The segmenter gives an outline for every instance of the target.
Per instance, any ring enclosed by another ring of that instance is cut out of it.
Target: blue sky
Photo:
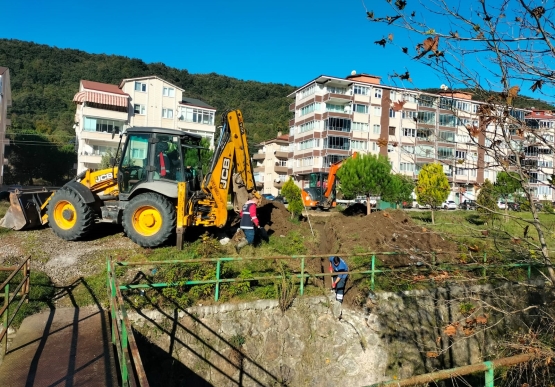
[[[0,37],[24,40],[64,48],[73,48],[92,53],[104,53],[139,58],[146,62],[162,62],[169,66],[187,70],[191,73],[216,73],[240,79],[289,84],[299,86],[322,74],[341,77],[347,76],[353,70],[386,77],[392,73],[391,63],[399,63],[398,70],[403,72],[408,58],[398,50],[386,50],[372,43],[383,35],[377,25],[367,21],[361,0],[346,0],[342,2],[326,0],[239,1],[221,0],[187,1],[168,0],[159,2],[145,1],[96,0],[91,2],[60,0],[18,0],[3,2],[4,16],[0,28]],[[442,82],[433,73],[427,72],[425,66],[414,62],[410,64],[415,87],[438,87]]]
[[[417,42],[410,39],[405,31],[389,29],[382,24],[372,23],[366,19],[365,8],[361,0],[345,0],[341,2],[326,0],[282,0],[278,2],[245,0],[241,1],[221,0],[187,1],[168,0],[156,2],[143,0],[126,1],[116,0],[97,0],[88,2],[71,0],[16,0],[3,3],[4,16],[0,25],[0,37],[24,40],[64,48],[78,49],[91,53],[115,54],[141,59],[147,63],[158,62],[194,73],[215,73],[245,80],[288,84],[300,86],[320,75],[344,77],[354,71],[381,76],[384,84],[394,84],[388,77],[395,72],[402,73],[409,68],[413,83],[403,85],[410,88],[438,87],[447,82],[423,64],[412,60],[401,52],[400,46],[406,46],[413,51]],[[382,15],[390,11],[385,0],[365,0],[368,9]],[[373,42],[387,36],[390,31],[394,33],[395,47],[382,48]],[[409,1],[408,11],[414,2]]]

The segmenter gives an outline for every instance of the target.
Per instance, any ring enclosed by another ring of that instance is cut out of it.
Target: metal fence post
[[[301,259],[301,267],[300,286],[300,295],[302,296],[304,293],[304,276],[305,260],[303,256]]]
[[[221,262],[218,258],[216,268],[216,277],[215,296],[215,301],[217,301],[219,300],[220,282],[220,274],[221,266]]]
[[[8,331],[8,313],[9,311],[7,305],[8,307],[9,299],[9,290],[10,286],[8,282],[5,287],[4,302],[4,307],[6,308],[3,315],[3,329],[5,329],[6,330],[6,334],[4,336],[2,346],[2,358],[6,355],[7,351],[8,335],[7,331]]]
[[[487,254],[488,253],[484,252],[483,257],[483,264],[484,264],[482,273],[483,277],[486,277],[486,268],[487,258]]]
[[[494,367],[492,362],[490,361],[488,361],[483,363],[488,368],[485,372],[485,387],[494,387]]]
[[[375,255],[372,255],[371,266],[371,290],[374,290],[375,282]]]

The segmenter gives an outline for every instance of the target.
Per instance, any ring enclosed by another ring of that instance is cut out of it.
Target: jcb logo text
[[[230,160],[229,158],[225,158],[223,159],[223,163],[220,181],[220,189],[227,189],[227,187],[230,171]]]
[[[113,174],[112,173],[108,173],[106,174],[100,175],[96,177],[95,182],[97,183],[112,179],[113,178]]]

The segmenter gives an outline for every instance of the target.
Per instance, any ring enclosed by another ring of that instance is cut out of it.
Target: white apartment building
[[[182,89],[156,76],[124,79],[119,86],[84,80],[80,82],[79,92],[75,95],[73,101],[77,104],[75,119],[76,140],[78,148],[77,173],[89,168],[94,169],[99,168],[102,156],[109,152],[115,154],[119,141],[119,133],[130,126],[145,126],[177,129],[202,135],[207,138],[212,148],[215,134],[214,116],[216,109],[197,99],[184,97]]]
[[[452,187],[451,198],[458,203],[463,194],[468,198],[475,198],[476,188],[487,179],[494,182],[499,168],[493,166],[493,162],[482,147],[489,140],[483,135],[471,139],[467,126],[479,126],[478,107],[481,103],[472,100],[470,94],[445,90],[441,93],[435,94],[383,85],[379,77],[366,74],[354,74],[341,78],[321,75],[287,96],[295,99],[289,109],[295,114],[290,123],[291,158],[289,166],[302,187],[308,186],[308,174],[312,172],[327,172],[331,164],[347,157],[354,152],[380,154],[388,157],[394,172],[412,176],[415,180],[423,165],[434,162],[441,163]],[[514,109],[509,113],[523,121],[527,111]],[[549,188],[548,197],[554,195]],[[488,132],[496,131],[488,126]]]
[[[5,146],[9,145],[9,141],[6,137],[6,130],[11,124],[10,120],[7,117],[7,109],[12,106],[10,75],[9,69],[5,67],[0,67],[0,186],[4,185],[4,168],[7,164],[7,160],[5,157]]]
[[[289,136],[278,132],[278,136],[274,139],[266,141],[256,145],[259,151],[252,156],[255,164],[254,169],[254,176],[258,191],[264,194],[270,194],[276,196],[280,194],[284,183],[289,179],[289,174],[288,161],[290,153]]]

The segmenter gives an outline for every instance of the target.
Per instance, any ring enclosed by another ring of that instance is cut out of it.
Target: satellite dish
[[[280,178],[276,178],[274,181],[276,182],[274,183],[280,183],[281,179],[280,181]]]
[[[440,87],[441,90],[447,90],[448,88],[449,87],[444,84],[443,83]]]
[[[356,75],[356,70],[352,70],[351,73],[351,75]]]

